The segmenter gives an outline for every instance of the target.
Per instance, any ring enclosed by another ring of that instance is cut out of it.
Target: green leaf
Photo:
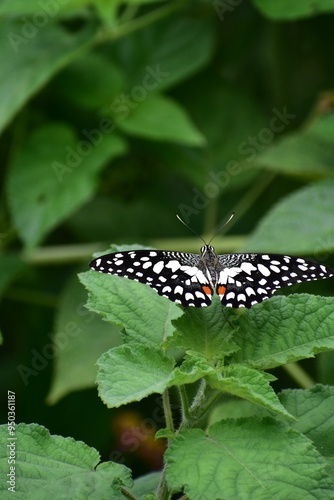
[[[104,133],[102,128],[84,131],[85,139],[79,141],[71,128],[61,124],[46,124],[31,135],[19,153],[14,157],[7,180],[7,196],[13,219],[18,232],[28,248],[32,247],[40,243],[47,233],[63,221],[76,210],[93,195],[96,188],[98,172],[112,159],[123,154],[126,148],[124,141],[114,134],[110,134],[112,125],[109,120],[109,131]]]
[[[134,341],[149,345],[155,345],[159,343],[174,331],[171,321],[182,315],[182,310],[174,303],[160,296],[153,290],[149,286],[117,276],[101,274],[91,270],[79,275],[79,279],[89,291],[89,295],[87,305],[88,309],[102,315],[105,320],[114,324],[125,331],[124,342]],[[145,248],[138,245],[132,246],[113,246],[111,251],[123,251],[132,249]]]
[[[161,476],[161,472],[153,472],[140,477],[134,480],[134,486],[128,491],[138,500],[144,500],[145,496],[150,493],[155,492],[158,486]]]
[[[121,343],[119,331],[115,326],[106,323],[98,316],[85,308],[86,293],[76,276],[66,286],[60,298],[55,321],[55,332],[54,339],[55,351],[54,374],[51,388],[47,400],[48,404],[53,404],[70,392],[95,386],[97,370],[96,361],[103,353]]]
[[[210,374],[214,374],[217,370],[204,359],[199,357],[192,354],[191,356],[185,356],[185,360],[183,362],[180,367],[176,367],[171,374],[169,383],[168,384],[169,387],[174,386],[180,386],[184,384],[192,383]]]
[[[333,368],[334,364],[334,351],[329,351],[321,353],[317,356],[317,360],[318,375],[317,379],[324,384],[334,385],[334,372]]]
[[[305,178],[317,178],[326,175],[334,176],[332,157],[333,159],[334,149],[332,138],[334,133],[334,114],[329,114],[319,117],[308,126],[298,131],[289,134],[267,146],[263,151],[257,154],[252,162],[253,166],[269,169],[281,173],[299,176]]]
[[[16,497],[24,499],[44,499],[54,495],[57,490],[57,498],[110,498],[121,499],[121,486],[131,487],[132,483],[129,469],[122,465],[110,462],[106,462],[99,465],[100,457],[96,450],[79,441],[73,439],[50,435],[47,429],[36,424],[21,424],[15,426],[15,435],[16,441],[13,441],[15,450]],[[9,448],[3,446],[0,458],[0,469],[3,480],[0,487],[0,491],[2,495],[8,495],[6,477],[9,472],[8,455]],[[0,428],[0,441],[9,444],[8,435],[8,426],[3,424]]]
[[[170,15],[159,21],[151,24],[142,29],[129,34],[112,44],[112,54],[116,57],[120,67],[126,72],[128,79],[128,90],[131,98],[136,93],[136,89],[140,86],[147,90],[161,90],[170,88],[191,75],[207,64],[213,54],[215,39],[215,25],[210,17],[202,17],[197,19],[193,16],[183,17],[179,14],[174,16]]]
[[[209,360],[215,361],[233,353],[239,348],[231,339],[233,332],[228,326],[226,316],[219,300],[215,297],[212,304],[209,308],[185,308],[184,315],[173,322],[176,330],[172,338],[167,339],[167,346],[180,347],[197,353]]]
[[[143,100],[138,101],[134,100],[129,107],[125,106],[113,106],[113,116],[117,125],[128,134],[152,140],[167,141],[188,145],[201,146],[206,142],[204,137],[191,121],[185,110],[176,102],[170,98],[159,94],[153,94],[148,97],[146,92]]]
[[[297,421],[292,424],[293,428],[302,433],[312,440],[318,450],[327,460],[331,468],[331,475],[334,484],[334,436],[333,432],[334,424],[334,387],[318,385],[306,390],[284,390],[279,396],[281,401],[290,413],[296,417]]]
[[[329,298],[304,294],[295,294],[288,296],[277,296],[250,309],[237,312],[231,311],[231,315],[237,318],[239,328],[235,330],[233,339],[240,349],[230,357],[230,363],[245,363],[250,366],[262,369],[266,369],[302,359],[312,357],[319,352],[334,348],[334,331],[333,327],[334,315],[333,298]]]
[[[295,2],[291,2],[290,0],[281,0],[277,1],[273,0],[253,0],[253,2],[258,9],[265,15],[275,20],[290,20],[311,17],[317,16],[320,14],[334,11],[334,0],[299,0]]]
[[[334,180],[326,180],[310,186],[305,187],[287,196],[279,202],[267,213],[246,243],[244,251],[255,252],[267,252],[295,254],[312,254],[317,258],[326,258],[329,252],[334,250],[334,221],[332,214],[334,191]]]
[[[97,382],[99,387],[99,394],[102,400],[109,408],[116,407],[135,401],[139,401],[149,395],[155,393],[161,394],[165,389],[172,370],[174,366],[174,360],[166,356],[161,348],[132,343],[131,345],[123,345],[115,348],[102,355],[98,362],[99,369],[97,378]]]
[[[257,416],[258,417],[268,416],[268,411],[264,415],[263,408],[256,404],[246,400],[232,397],[223,400],[223,402],[214,407],[212,411],[209,416],[208,422],[209,426],[221,420],[232,419]]]
[[[269,383],[276,379],[270,374],[261,372],[242,365],[229,365],[221,373],[217,372],[207,378],[211,386],[222,391],[225,391],[259,405],[289,419],[293,418],[286,410],[271,387]]]
[[[254,418],[237,420],[223,421],[211,426],[206,435],[201,429],[194,429],[180,433],[173,442],[165,455],[167,465],[166,476],[168,486],[176,491],[182,490],[193,500],[199,500],[205,498],[222,498],[222,491],[224,498],[250,498],[258,500],[268,500],[268,498],[279,498],[328,499],[331,494],[330,485],[325,472],[325,461],[313,447],[308,439],[295,431],[284,427],[269,419],[261,421]]]
[[[82,57],[66,67],[55,79],[52,85],[53,90],[58,94],[60,99],[66,99],[70,104],[82,109],[94,110],[103,107],[106,109],[110,107],[111,102],[120,94],[125,84],[125,78],[122,71],[110,60],[98,53],[87,53]],[[103,114],[106,116],[107,112]]]
[[[50,21],[44,29],[34,27],[27,29],[28,35],[23,30],[21,19],[14,20],[9,18],[0,20],[0,38],[6,42],[0,45],[0,55],[2,76],[0,82],[0,133],[13,117],[33,95],[37,93],[58,71],[87,51],[93,42],[91,28],[71,33]]]
[[[178,172],[184,171],[191,182],[195,182],[210,199],[224,191],[254,179],[258,172],[247,165],[248,153],[247,145],[250,137],[259,132],[266,124],[265,118],[257,102],[241,89],[223,83],[214,72],[207,74],[207,71],[183,86],[181,96],[195,123],[207,140],[207,146],[201,150],[190,152],[186,149],[174,146],[174,149],[162,152],[172,169]]]

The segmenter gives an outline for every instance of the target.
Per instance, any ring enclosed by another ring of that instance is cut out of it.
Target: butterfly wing
[[[163,251],[147,250],[131,250],[133,251],[111,253],[94,259],[89,263],[90,267],[98,272],[120,276],[146,284],[155,290],[158,294],[167,298],[172,301],[185,306],[205,307],[211,305],[213,291],[211,286],[204,274],[199,268],[199,256],[195,254]]]
[[[226,254],[218,257],[220,267],[219,278],[216,290],[219,295],[223,305],[234,308],[243,307],[249,308],[271,297],[276,290],[283,287],[306,281],[325,279],[334,276],[334,271],[325,265],[298,257],[289,256],[277,254]]]

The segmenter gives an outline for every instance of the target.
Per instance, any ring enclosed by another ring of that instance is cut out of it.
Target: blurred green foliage
[[[111,243],[138,243],[198,252],[199,243],[174,219],[175,210],[198,232],[209,236],[232,211],[236,211],[230,235],[214,239],[217,251],[250,250],[308,254],[333,266],[334,234],[334,57],[334,1],[289,1],[175,0],[171,1],[127,0],[3,0],[0,6],[0,136],[2,199],[0,206],[0,271],[2,351],[1,356],[1,398],[7,399],[7,389],[17,392],[17,421],[42,423],[53,433],[75,437],[98,449],[106,460],[117,447],[117,410],[107,410],[92,387],[96,369],[93,358],[120,342],[119,331],[109,325],[102,325],[84,307],[86,296],[75,275],[85,269],[94,251],[108,248]],[[304,366],[317,381],[333,383],[333,357],[326,352],[324,368],[320,357]],[[128,415],[150,415],[156,406],[154,398],[127,407]],[[135,474],[161,466],[132,453],[125,465],[135,465]],[[333,286],[331,282],[320,282],[303,289],[330,295]],[[81,344],[88,335],[96,336],[96,352],[87,353]],[[282,378],[282,386],[295,386],[293,381]],[[61,379],[66,381],[66,390],[56,387]],[[52,335],[60,341],[52,352]],[[5,403],[0,417],[6,421]]]

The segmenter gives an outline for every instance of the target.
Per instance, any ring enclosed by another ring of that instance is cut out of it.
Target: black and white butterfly
[[[90,267],[99,272],[123,277],[149,285],[160,295],[174,302],[183,306],[205,307],[211,305],[214,291],[219,295],[221,302],[224,306],[236,308],[243,307],[249,308],[271,297],[277,289],[305,281],[319,280],[334,277],[334,271],[325,265],[303,258],[277,254],[259,254],[247,253],[217,255],[213,246],[204,244],[201,249],[201,254],[154,250],[135,250],[112,253],[96,258],[90,262]]]

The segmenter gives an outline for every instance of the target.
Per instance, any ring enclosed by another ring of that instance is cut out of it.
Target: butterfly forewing
[[[225,282],[226,292],[221,298],[223,305],[236,308],[239,307],[250,307],[271,297],[276,290],[284,287],[307,281],[324,279],[333,276],[333,271],[329,268],[323,265],[313,261],[297,257],[277,254],[227,254],[218,257],[220,266],[223,269],[220,275],[221,283]]]
[[[334,275],[334,271],[322,264],[301,258],[277,254],[234,254],[216,255],[213,247],[207,245],[201,248],[201,255],[188,253],[150,250],[143,250],[111,253],[94,259],[90,264],[91,268],[100,272],[124,277],[144,283],[153,288],[158,294],[184,306],[204,307],[211,305],[213,290],[215,290],[224,306],[236,308],[243,307],[249,308],[271,297],[277,289],[305,281],[325,279]]]
[[[208,280],[198,266],[200,263],[199,255],[194,254],[175,252],[147,250],[139,250],[137,251],[119,252],[105,255],[95,259],[90,263],[90,267],[95,270],[104,273],[125,277],[148,285],[155,290],[158,294],[184,306],[206,307],[211,304],[213,291]]]

